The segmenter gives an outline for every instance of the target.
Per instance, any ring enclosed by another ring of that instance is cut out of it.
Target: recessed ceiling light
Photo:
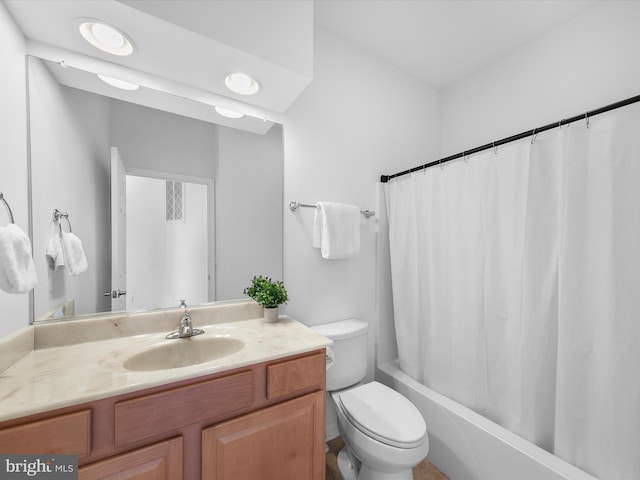
[[[95,47],[103,51],[114,55],[123,56],[127,56],[133,53],[134,49],[134,45],[131,39],[123,32],[112,26],[100,21],[88,19],[81,19],[77,21],[79,31],[85,40]]]
[[[238,119],[244,117],[244,114],[231,110],[216,106],[215,109],[217,113],[225,117],[233,119]]]
[[[226,86],[232,91],[239,94],[244,95],[252,95],[258,92],[260,87],[256,80],[249,76],[245,74],[241,73],[235,73],[226,77],[225,82]]]
[[[104,82],[114,87],[125,90],[132,91],[139,89],[139,85],[124,81],[116,78],[109,77],[99,74],[96,75]]]

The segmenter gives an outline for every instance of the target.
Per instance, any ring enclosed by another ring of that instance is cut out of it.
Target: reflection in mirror
[[[252,275],[261,274],[282,279],[282,191],[283,169],[282,132],[280,125],[269,125],[264,134],[252,133],[134,103],[136,92],[129,92],[131,102],[62,85],[55,72],[61,66],[32,57],[28,58],[34,260],[40,282],[34,293],[33,319],[40,320],[115,311],[135,311],[177,306],[183,298],[189,305],[239,298]],[[52,213],[55,209],[68,213],[74,236],[79,239],[87,261],[87,269],[73,275],[73,250],[67,248],[68,223],[55,223]],[[119,156],[122,172],[116,174]]]
[[[189,299],[190,304],[204,304],[210,297],[208,292],[207,211],[207,185],[163,179],[126,175],[126,270],[115,277],[121,279],[116,286],[128,293],[120,297],[112,295],[112,309],[122,309],[113,306],[113,302],[124,299],[126,310],[152,309],[161,306],[177,306],[176,299]],[[112,261],[112,268],[118,263]]]

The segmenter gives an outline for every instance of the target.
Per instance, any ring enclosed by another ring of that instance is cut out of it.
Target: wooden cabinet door
[[[183,476],[183,445],[182,436],[173,439],[136,450],[84,466],[79,469],[79,480],[181,480]]]
[[[325,480],[324,436],[324,392],[318,391],[211,427],[202,431],[202,480]]]

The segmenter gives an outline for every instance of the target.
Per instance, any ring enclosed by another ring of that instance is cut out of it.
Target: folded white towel
[[[87,261],[81,240],[74,234],[70,232],[62,232],[62,241],[61,241],[63,249],[66,269],[69,275],[77,275],[86,271],[88,267]]]
[[[343,259],[356,257],[359,253],[360,243],[360,211],[358,206],[327,202],[318,202],[314,218],[314,228],[313,247],[321,249],[322,257],[326,259]]]
[[[316,205],[314,216],[313,229],[313,241],[312,243],[314,248],[320,249],[321,247],[322,223],[323,219],[322,211],[317,203]]]
[[[5,227],[0,227],[0,288],[6,292],[11,293],[24,293],[34,288],[37,284],[37,277],[35,267],[33,261],[30,241],[27,235],[15,224],[10,224]]]
[[[46,252],[46,256],[47,262],[50,269],[54,270],[65,265],[64,255],[60,235],[55,231],[50,237],[47,245]]]

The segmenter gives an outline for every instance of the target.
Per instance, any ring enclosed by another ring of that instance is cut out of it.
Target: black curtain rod
[[[390,175],[382,175],[380,181],[385,183],[394,178],[435,166],[486,150],[494,148],[515,141],[529,137],[548,130],[572,123],[581,120],[587,120],[591,117],[600,114],[635,103],[640,102],[640,95],[635,96],[582,114],[524,132],[478,147],[428,163],[397,173]]]

